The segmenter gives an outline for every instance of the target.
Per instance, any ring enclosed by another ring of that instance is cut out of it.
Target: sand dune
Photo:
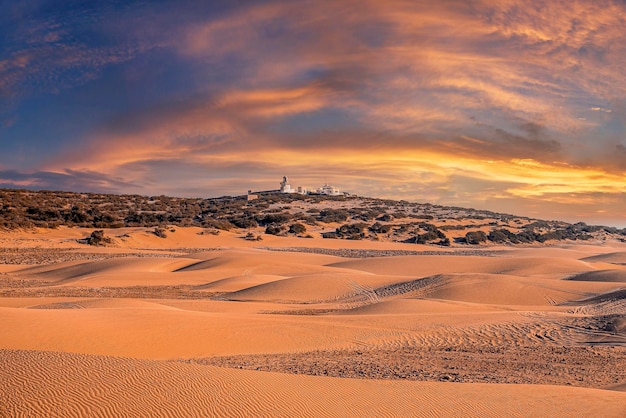
[[[129,257],[95,261],[62,263],[61,265],[29,267],[15,272],[15,276],[25,276],[47,281],[53,286],[74,284],[86,286],[127,286],[147,284],[156,285],[166,283],[172,284],[174,276],[162,274],[171,272],[183,266],[187,265],[192,261],[184,259],[158,258],[137,258]]]
[[[20,351],[2,351],[0,357],[0,414],[7,416],[40,416],[63,417],[96,416],[110,417],[123,416],[268,416],[338,416],[382,417],[387,416],[516,416],[520,417],[543,416],[609,416],[619,417],[626,413],[626,393],[565,387],[517,385],[466,385],[450,383],[376,381],[288,375],[227,369],[178,363],[46,352]]]
[[[618,252],[612,252],[604,254],[595,255],[583,258],[583,260],[587,261],[598,262],[604,262],[618,264],[622,264],[626,265],[626,251],[620,251]]]
[[[534,278],[506,275],[484,274],[458,274],[454,275],[436,275],[421,292],[424,297],[477,303],[507,305],[556,305],[575,300],[606,290],[614,288],[614,285],[599,285],[593,286],[559,282],[549,279]]]
[[[361,296],[372,301],[377,301],[378,297],[373,293],[376,287],[392,284],[405,278],[395,276],[373,275],[361,272],[348,272],[343,269],[339,271],[301,275],[259,285],[227,294],[222,297],[234,300],[248,300],[271,301],[283,303],[320,303],[334,301],[343,301],[357,296]]]
[[[27,307],[30,309],[168,309],[164,305],[152,301],[133,299],[112,299],[108,298],[100,299],[91,298],[87,299],[79,299],[71,301],[55,302],[45,302]]]
[[[311,275],[289,278],[260,285],[227,294],[223,297],[233,300],[254,300],[284,302],[319,302],[336,299],[344,295],[349,294],[355,290],[351,285],[352,281],[347,277],[343,277],[337,274],[333,275],[330,274],[326,275]]]
[[[599,271],[594,271],[582,273],[572,277],[568,280],[579,281],[604,282],[619,283],[626,283],[626,270],[603,270]]]
[[[106,231],[117,239],[115,247],[77,248],[75,239],[88,235],[84,230],[62,229],[30,234],[21,242],[17,233],[2,238],[14,248],[25,246],[67,251],[78,258],[43,259],[47,265],[0,265],[0,416],[117,416],[125,414],[139,416],[347,416],[623,416],[626,412],[624,393],[599,389],[624,387],[626,360],[626,295],[624,290],[626,254],[620,245],[575,245],[556,247],[453,249],[381,242],[266,237],[262,245],[279,251],[257,248],[260,243],[242,240],[241,234],[199,235],[199,228],[177,228],[163,240],[144,228]],[[418,255],[390,255],[418,248],[429,253]],[[333,375],[343,379],[292,374]],[[314,253],[320,249],[331,250],[329,255]],[[82,257],[86,253],[104,256],[99,258]],[[257,369],[293,374],[265,373]],[[230,367],[217,368],[199,362]]]
[[[196,286],[196,289],[201,290],[209,290],[219,292],[235,292],[268,283],[270,283],[286,279],[286,277],[277,275],[268,275],[248,274],[242,276],[228,277],[205,283]]]
[[[423,315],[446,314],[454,313],[455,314],[465,314],[490,311],[493,310],[480,304],[471,304],[446,300],[406,299],[393,299],[358,307],[335,313],[343,315],[387,315],[391,316],[404,315]]]
[[[382,259],[369,259],[349,261],[345,261],[333,264],[332,266],[364,271],[375,274],[394,274],[407,276],[422,277],[447,273],[479,273],[538,276],[560,278],[569,274],[594,270],[594,268],[586,262],[567,258],[533,257],[519,257],[513,258],[501,257],[453,256],[444,255],[440,256],[411,256],[389,257]]]
[[[166,305],[156,306],[143,305],[139,310],[134,303],[127,307],[121,306],[86,309],[32,309],[0,308],[0,323],[5,334],[2,338],[2,347],[75,352],[92,354],[117,355],[142,358],[167,359],[182,357],[204,357],[217,354],[293,351],[342,346],[361,337],[362,331],[358,328],[345,329],[341,324],[332,325],[302,317],[286,318],[276,318],[270,315],[246,314],[242,315],[174,309]],[[271,306],[266,305],[264,310],[271,310]]]

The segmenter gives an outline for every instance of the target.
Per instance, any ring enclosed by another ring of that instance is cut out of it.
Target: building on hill
[[[296,193],[304,195],[308,194],[307,190],[301,186],[299,186],[296,188],[292,188],[287,176],[284,176],[282,181],[280,184],[280,192],[283,193]]]
[[[318,191],[319,194],[333,196],[337,196],[342,194],[339,189],[336,188],[332,186],[327,183],[325,183]]]
[[[252,190],[248,190],[247,199],[247,201],[250,201],[257,200],[259,196],[258,195],[258,194],[252,192]]]
[[[306,188],[300,186],[293,188],[287,176],[284,176],[280,184],[280,188],[276,190],[269,190],[253,192],[252,190],[248,190],[247,199],[248,201],[257,199],[260,195],[277,194],[277,193],[290,194],[294,193],[302,195],[314,194],[332,196],[346,195],[336,188],[326,183],[320,188],[310,193]]]
[[[284,176],[283,179],[280,184],[280,192],[283,193],[294,193],[297,191],[293,189],[292,190],[291,185],[287,177],[288,176]]]

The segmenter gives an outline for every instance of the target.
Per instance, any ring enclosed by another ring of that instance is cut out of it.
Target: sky
[[[314,189],[327,182],[344,191],[360,195],[491,210],[525,216],[626,227],[626,13],[625,0],[474,0],[424,1],[420,0],[148,1],[74,1],[0,0],[0,187],[192,197],[213,197],[276,188],[285,174],[293,185]]]

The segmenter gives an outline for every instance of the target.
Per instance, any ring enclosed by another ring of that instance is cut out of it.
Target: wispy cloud
[[[130,188],[137,188],[137,185],[130,183],[119,178],[113,177],[109,174],[105,174],[92,171],[80,171],[67,169],[61,172],[40,171],[34,172],[23,172],[15,170],[4,170],[0,171],[0,187],[22,188],[33,189],[86,191],[115,193]]]
[[[6,25],[6,38],[0,58],[0,98],[21,98],[41,93],[57,93],[62,90],[82,85],[99,77],[105,67],[126,62],[150,50],[168,44],[163,40],[126,36],[121,40],[115,40],[115,36],[102,26],[102,20],[123,20],[129,25],[133,19],[119,10],[103,5],[85,3],[76,7],[60,4],[58,8],[50,9],[44,4],[32,7],[16,5],[11,11],[5,10]],[[126,29],[128,35],[134,31]]]
[[[626,18],[626,6],[621,0],[533,1],[511,0],[497,1],[322,0],[225,3],[211,11],[191,6],[177,10],[177,19],[170,18],[172,8],[131,5],[128,13],[80,8],[70,14],[54,15],[17,32],[21,40],[0,59],[0,94],[8,97],[32,89],[68,88],[97,79],[107,66],[141,72],[130,64],[161,48],[176,63],[180,73],[167,73],[144,94],[156,99],[129,105],[54,154],[42,166],[42,171],[87,170],[110,174],[131,184],[162,185],[175,190],[174,181],[189,183],[189,190],[201,190],[203,181],[225,194],[228,187],[243,190],[288,171],[311,183],[329,173],[342,173],[346,186],[360,192],[397,197],[427,197],[443,203],[476,202],[507,208],[524,201],[527,209],[577,201],[590,203],[585,197],[601,192],[603,199],[618,201],[625,172],[624,127],[626,119],[626,44],[622,41]],[[99,41],[79,39],[71,22],[96,23]],[[121,17],[106,23],[103,15]]]
[[[616,2],[578,2],[574,4],[558,2],[466,2],[443,3],[394,1],[389,2],[348,2],[325,2],[303,15],[301,5],[273,3],[238,11],[229,16],[189,29],[185,52],[203,59],[219,59],[234,56],[248,67],[245,83],[253,88],[258,83],[289,83],[318,74],[349,81],[355,88],[348,94],[338,95],[332,105],[352,111],[361,125],[395,131],[445,134],[446,129],[462,129],[474,118],[503,129],[520,118],[533,122],[538,122],[564,136],[583,133],[598,127],[597,123],[584,117],[589,101],[609,102],[623,93],[624,77],[619,69],[624,63],[625,50],[619,41],[625,13],[623,5]]]

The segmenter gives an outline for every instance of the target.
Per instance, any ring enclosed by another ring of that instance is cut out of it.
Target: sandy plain
[[[553,416],[626,416],[626,246],[620,242],[531,246],[492,246],[441,248],[400,243],[264,236],[262,241],[247,241],[242,233],[205,234],[200,228],[173,228],[163,240],[144,228],[104,231],[116,239],[113,246],[93,247],[76,243],[92,231],[63,227],[53,230],[0,233],[0,416]]]

